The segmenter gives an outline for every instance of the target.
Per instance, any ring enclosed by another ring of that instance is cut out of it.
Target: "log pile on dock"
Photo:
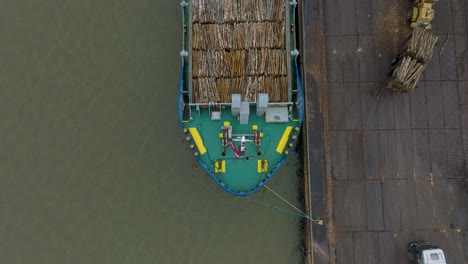
[[[392,76],[387,85],[387,88],[399,93],[407,93],[413,91],[417,86],[417,84],[428,62],[432,57],[433,51],[438,39],[436,35],[430,33],[421,28],[417,27],[416,26],[407,42],[405,51],[397,58],[398,62],[393,70]]]
[[[286,4],[284,0],[262,0],[258,1],[244,0],[195,0],[191,2],[192,36],[192,101],[196,103],[206,103],[211,102],[230,103],[232,94],[241,94],[244,101],[256,102],[257,93],[268,93],[270,102],[284,102],[288,101],[287,61],[285,21]]]

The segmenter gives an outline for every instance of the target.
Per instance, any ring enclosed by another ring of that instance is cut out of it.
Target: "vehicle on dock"
[[[415,242],[408,245],[408,256],[412,264],[446,264],[445,256],[442,250],[437,246],[431,243],[427,242]]]
[[[183,33],[182,68],[179,86],[178,109],[179,122],[190,151],[201,166],[221,188],[233,195],[244,196],[254,193],[264,186],[278,170],[296,146],[304,113],[304,97],[297,62],[298,51],[296,47],[296,1],[274,0],[267,1],[233,0],[215,0],[195,1],[185,0],[181,2],[183,14]]]
[[[433,5],[439,0],[415,0],[410,12],[409,16],[410,16],[411,27],[420,27],[426,29],[426,30],[431,29],[431,21],[433,20],[434,16],[434,12]]]

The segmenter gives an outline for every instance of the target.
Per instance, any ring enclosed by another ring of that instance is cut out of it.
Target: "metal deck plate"
[[[267,108],[265,116],[265,122],[268,123],[285,123],[289,121],[288,118],[288,108],[286,107],[271,107]]]

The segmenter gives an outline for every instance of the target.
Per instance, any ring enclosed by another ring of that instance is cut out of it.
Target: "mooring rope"
[[[306,215],[300,214],[293,211],[292,211],[282,208],[275,206],[274,205],[259,201],[255,199],[248,197],[243,197],[246,198],[246,199],[259,204],[272,208],[288,213],[294,215],[306,218],[313,221],[315,220]]]
[[[290,203],[284,198],[275,192],[270,188],[266,185],[263,186],[266,188],[274,194],[279,198],[295,209],[295,210],[299,212],[303,215],[307,215],[306,214]]]
[[[279,210],[287,213],[305,218],[322,226],[323,222],[324,221],[320,218],[313,217],[308,215],[304,213],[278,194],[272,190],[272,189],[265,185],[263,186],[265,187],[279,198],[285,202],[299,212],[299,213],[282,208],[273,205],[268,203],[259,201],[249,197],[244,196],[246,199],[265,206]]]

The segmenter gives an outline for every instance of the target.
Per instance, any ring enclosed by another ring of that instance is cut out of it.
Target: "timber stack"
[[[392,76],[390,80],[387,84],[387,88],[395,92],[402,93],[407,93],[413,91],[417,86],[417,84],[428,62],[432,57],[434,48],[438,38],[437,36],[419,27],[413,29],[412,34],[407,42],[405,51],[397,58],[397,62],[392,72]]]
[[[283,102],[288,101],[288,75],[286,43],[285,18],[285,0],[262,0],[258,1],[244,0],[201,0],[192,2],[192,67],[193,99],[194,103],[206,103],[210,102],[223,103],[231,102],[231,94],[241,94],[243,101],[255,102],[258,94],[263,93],[268,93],[270,102]]]

